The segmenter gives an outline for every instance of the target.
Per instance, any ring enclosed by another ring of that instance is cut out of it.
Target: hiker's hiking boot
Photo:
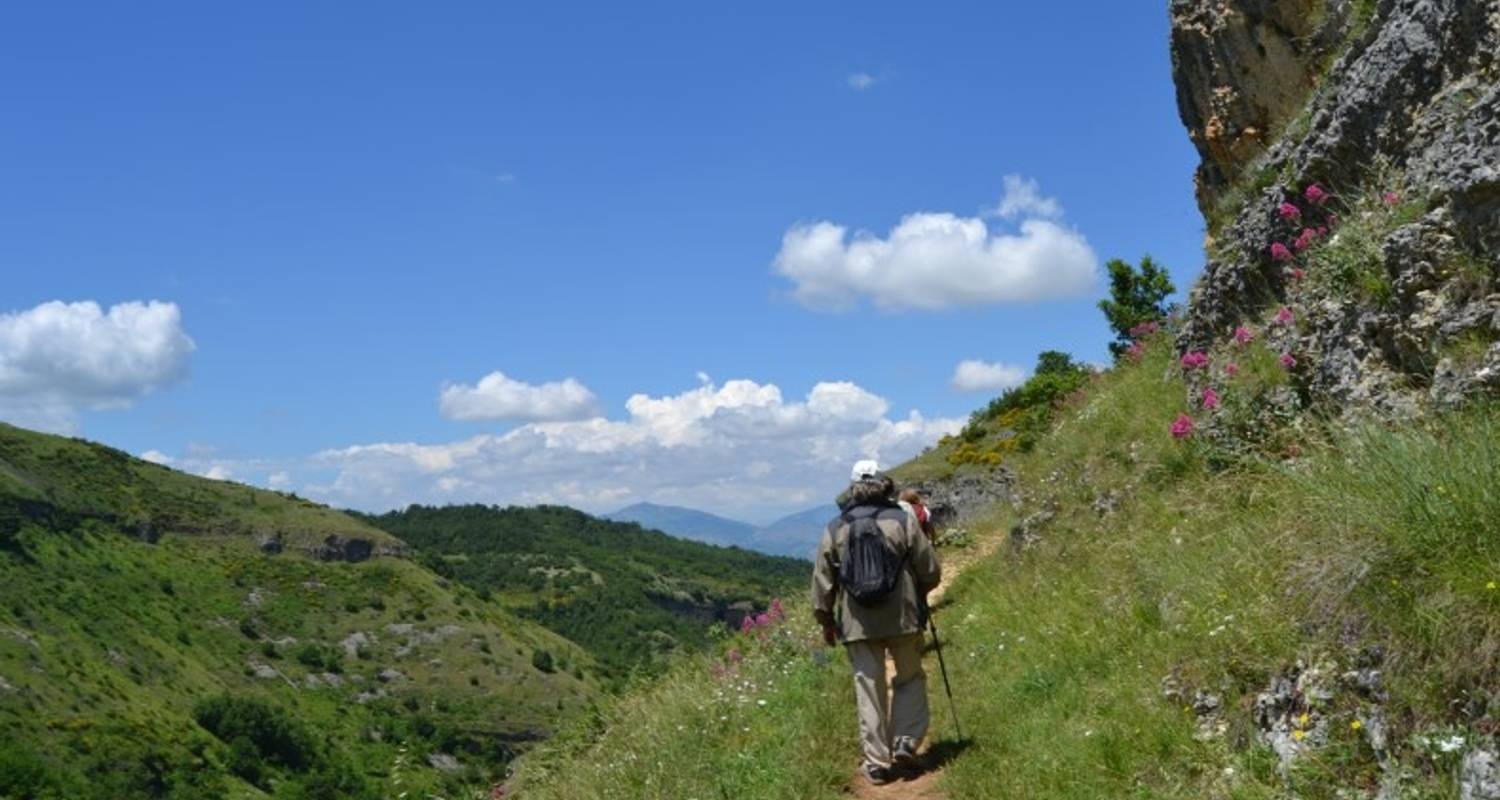
[[[863,774],[870,784],[877,786],[881,786],[891,782],[893,778],[890,768],[871,763],[865,763],[862,769]]]
[[[892,751],[894,766],[900,768],[913,768],[917,762],[917,741],[910,737],[900,737],[896,741]]]

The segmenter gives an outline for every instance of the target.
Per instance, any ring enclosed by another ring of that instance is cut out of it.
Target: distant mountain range
[[[769,554],[811,559],[823,529],[838,512],[833,503],[789,515],[765,526],[758,526],[690,508],[648,503],[639,503],[602,516],[606,519],[632,522],[676,536],[723,546],[733,546]]]

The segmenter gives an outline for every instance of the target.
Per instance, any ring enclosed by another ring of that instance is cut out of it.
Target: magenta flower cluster
[[[1269,254],[1272,260],[1278,263],[1289,263],[1294,261],[1297,255],[1306,251],[1327,237],[1329,228],[1337,223],[1337,216],[1321,208],[1333,196],[1319,184],[1314,183],[1306,186],[1301,198],[1309,207],[1299,207],[1293,199],[1287,199],[1278,204],[1276,211],[1280,218],[1295,230],[1300,226],[1300,230],[1290,243],[1274,240],[1269,246]],[[1307,219],[1311,216],[1321,216],[1326,224],[1319,225]],[[1301,278],[1301,270],[1293,270],[1297,279]]]
[[[1209,358],[1205,353],[1193,351],[1184,354],[1180,360],[1180,366],[1185,370],[1192,370],[1204,367],[1209,364]]]
[[[1181,440],[1191,437],[1194,431],[1194,423],[1191,417],[1182,412],[1173,422],[1170,427],[1170,432],[1173,438]]]
[[[772,600],[767,611],[755,615],[747,614],[742,618],[741,627],[741,634],[762,633],[785,619],[785,613],[779,598]]]

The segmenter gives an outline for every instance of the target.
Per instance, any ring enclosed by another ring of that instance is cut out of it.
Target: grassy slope
[[[1011,456],[1027,502],[1004,512],[990,536],[1003,536],[1008,524],[1045,508],[1056,513],[1022,552],[1007,547],[973,565],[949,592],[942,611],[953,679],[971,741],[947,767],[942,784],[953,798],[1205,798],[1336,797],[1347,787],[1371,789],[1386,779],[1377,761],[1387,755],[1408,797],[1450,797],[1458,757],[1432,744],[1443,737],[1482,742],[1500,714],[1500,590],[1500,543],[1492,524],[1500,515],[1500,417],[1482,408],[1422,427],[1299,435],[1303,455],[1291,462],[1244,460],[1215,451],[1200,439],[1177,443],[1166,434],[1187,393],[1163,341],[1141,361],[1102,376],[1031,453]],[[577,731],[523,763],[521,797],[835,798],[856,762],[853,720],[843,656],[819,654],[809,629],[794,624],[775,647],[742,636],[722,645],[718,656],[689,661],[663,681],[609,707],[595,729]],[[1301,753],[1284,772],[1251,723],[1255,695],[1299,661],[1325,677],[1329,697],[1310,692],[1272,714]],[[1337,676],[1371,659],[1381,649],[1384,703],[1341,683]],[[935,738],[953,737],[939,682],[933,679]],[[719,675],[730,647],[746,651],[737,673]],[[910,468],[940,473],[945,454],[937,451]],[[1387,749],[1377,755],[1368,735],[1385,722]],[[1101,516],[1094,501],[1113,491],[1117,510]],[[1208,694],[1219,700],[1219,713],[1206,711]],[[1226,390],[1254,394],[1248,382]]]
[[[578,648],[402,558],[379,558],[361,563],[319,562],[296,551],[334,534],[392,549],[400,542],[347,516],[271,492],[183,475],[96,445],[0,426],[0,731],[0,796],[262,796],[260,791],[227,774],[230,750],[192,722],[192,707],[203,698],[225,694],[266,699],[327,744],[329,761],[363,774],[370,790],[384,796],[399,771],[406,789],[433,792],[483,786],[504,763],[506,750],[550,728],[562,708],[578,707],[592,695],[592,681],[533,668],[532,651],[544,648],[564,665],[593,667]],[[450,777],[427,766],[433,752],[451,752],[470,768]],[[270,557],[254,546],[258,535],[282,535],[289,551]],[[339,643],[359,632],[371,640],[348,655]],[[153,544],[135,538],[145,524],[162,538]],[[276,677],[254,677],[254,664],[275,669]],[[299,775],[277,774],[287,792]],[[383,682],[377,673],[395,669],[403,676]],[[323,796],[356,796],[342,789]]]
[[[635,668],[655,666],[665,654],[706,645],[711,620],[737,624],[743,612],[764,606],[772,596],[802,589],[811,571],[807,562],[679,539],[629,523],[605,520],[563,507],[503,508],[472,506],[437,508],[414,506],[407,510],[365,518],[413,545],[433,568],[480,591],[493,592],[506,606],[586,647],[612,676],[623,677]]]

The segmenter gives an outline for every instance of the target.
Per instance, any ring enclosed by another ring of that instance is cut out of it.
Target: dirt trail
[[[939,787],[943,767],[962,747],[953,748],[952,743],[942,743],[935,749],[930,741],[924,745],[916,770],[882,786],[874,786],[861,774],[856,772],[847,792],[849,796],[858,800],[947,800],[947,795]],[[942,555],[943,576],[939,585],[928,597],[934,608],[941,608],[943,597],[958,575],[973,564],[994,552],[1005,538],[1002,531],[990,531],[969,547]],[[929,683],[941,680],[935,656],[930,656],[926,663]],[[893,664],[887,661],[888,675],[893,676]],[[934,715],[940,711],[933,707]]]

